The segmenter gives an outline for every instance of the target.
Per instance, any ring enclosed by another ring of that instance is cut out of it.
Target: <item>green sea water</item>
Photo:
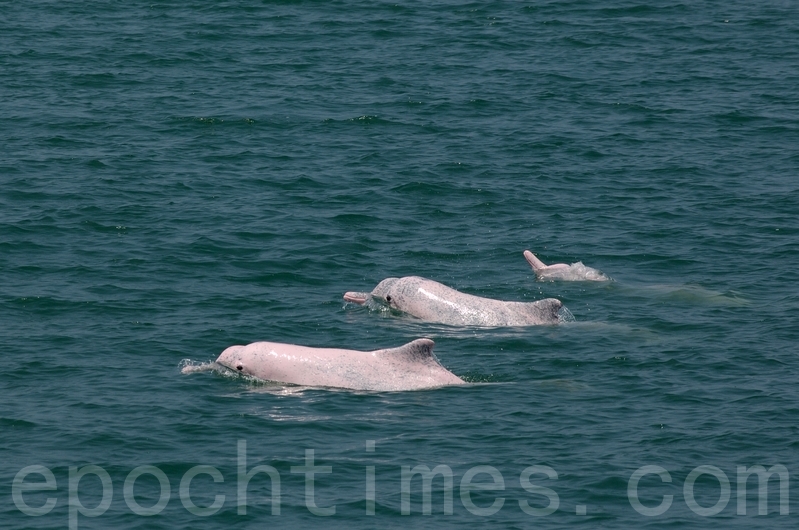
[[[0,528],[485,528],[795,528],[799,510],[799,291],[795,280],[799,253],[799,8],[794,1],[657,3],[576,0],[529,2],[0,2]],[[213,361],[227,346],[262,341],[365,350],[398,346],[420,337],[432,338],[439,362],[470,384],[415,392],[359,392],[255,382],[213,371],[184,374],[180,369]],[[387,276],[428,277],[469,294],[518,302],[558,297],[574,316],[574,322],[519,328],[467,328],[441,325],[343,303],[345,291],[368,291]],[[539,282],[521,254],[528,248],[548,264],[582,262],[611,276],[611,282]]]

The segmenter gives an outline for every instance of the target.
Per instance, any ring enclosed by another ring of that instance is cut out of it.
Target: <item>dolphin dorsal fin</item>
[[[382,350],[377,351],[384,355],[396,357],[405,361],[412,362],[427,362],[432,361],[438,363],[433,353],[434,343],[431,339],[425,338],[420,338],[399,347]]]

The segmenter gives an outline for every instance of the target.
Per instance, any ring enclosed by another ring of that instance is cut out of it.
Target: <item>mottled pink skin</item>
[[[265,380],[307,386],[348,388],[358,390],[391,391],[414,390],[451,385],[466,384],[463,380],[441,366],[432,352],[434,344],[431,339],[418,339],[399,347],[368,352],[327,348],[315,348],[282,343],[258,342],[243,346],[232,346],[223,351],[216,362],[239,373]]]
[[[528,249],[523,252],[524,257],[533,269],[538,279],[552,280],[557,279],[575,281],[575,280],[598,281],[607,281],[609,278],[597,270],[585,266],[580,263],[569,265],[561,263],[558,264],[546,265],[531,252]]]
[[[437,282],[421,277],[412,276],[400,278],[388,278],[379,283],[371,293],[349,292],[344,295],[344,301],[362,304],[373,298],[379,299],[391,307],[426,321],[454,325],[479,326],[521,326],[557,323],[562,303],[556,299],[547,299],[534,302],[515,302],[490,299],[463,293]]]

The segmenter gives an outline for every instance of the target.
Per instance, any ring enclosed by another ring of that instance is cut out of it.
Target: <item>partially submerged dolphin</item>
[[[569,281],[607,281],[610,279],[598,270],[586,266],[581,262],[574,263],[570,265],[560,263],[547,266],[532,253],[526,249],[523,254],[527,261],[533,269],[538,279],[545,280],[553,280],[557,279]]]
[[[381,300],[391,307],[426,321],[454,325],[481,326],[521,326],[558,323],[558,313],[563,304],[558,300],[551,298],[533,302],[517,302],[489,299],[463,293],[432,280],[415,276],[397,278],[388,278],[379,283],[370,293],[358,292],[348,292],[344,294],[344,301],[363,304],[372,299]]]
[[[466,384],[463,380],[447,370],[438,362],[433,353],[434,341],[422,337],[399,347],[366,352],[352,350],[325,348],[316,348],[272,342],[258,342],[243,346],[232,346],[223,351],[215,362],[236,372],[264,380],[307,386],[347,388],[358,390],[391,391],[413,390],[452,385]]]

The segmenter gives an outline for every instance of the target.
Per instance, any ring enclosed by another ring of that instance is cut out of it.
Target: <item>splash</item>
[[[576,319],[569,309],[564,306],[562,306],[558,312],[557,316],[558,318],[558,323],[567,323],[576,322]]]
[[[220,376],[242,380],[247,383],[250,391],[271,393],[283,395],[284,394],[294,394],[313,387],[299,386],[286,383],[265,380],[249,375],[240,373],[214,361],[202,362],[189,359],[183,359],[179,364],[182,374],[191,374],[207,372],[214,372]]]
[[[581,262],[577,262],[565,267],[559,267],[551,271],[545,271],[538,273],[538,279],[544,281],[552,281],[556,280],[571,281],[608,281],[611,279],[601,272],[593,268],[586,266]]]
[[[188,359],[183,359],[179,365],[183,374],[189,374],[213,371],[222,373],[224,367],[213,361],[207,362],[199,362]]]

